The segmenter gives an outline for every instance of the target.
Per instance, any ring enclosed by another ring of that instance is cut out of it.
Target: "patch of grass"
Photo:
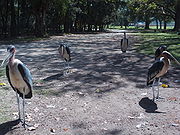
[[[138,52],[143,53],[149,55],[154,55],[155,50],[161,45],[166,45],[168,47],[168,51],[174,55],[172,56],[175,56],[179,61],[180,59],[180,36],[175,33],[136,33],[136,35],[140,36],[140,41],[138,42],[140,42],[137,46],[137,50]]]
[[[34,93],[40,95],[47,96],[45,97],[52,96],[57,96],[62,95],[62,92],[54,91],[56,90],[44,89],[37,89],[39,90],[35,90]]]
[[[1,68],[0,69],[0,77],[5,75],[5,70]]]
[[[48,96],[52,95],[50,90],[40,89],[42,90],[35,90],[34,93],[40,95]]]
[[[5,95],[7,95],[7,91],[3,91],[5,90],[3,88],[5,87],[0,87],[0,108],[1,106],[0,111],[0,123],[2,123],[6,122],[10,120],[9,113],[8,111],[10,107],[9,108],[10,102],[11,101],[5,102],[5,97],[6,99]]]
[[[110,29],[119,29],[120,30],[125,29],[124,25],[123,27],[119,26],[110,25],[109,28]],[[144,28],[142,27],[137,28],[136,26],[128,26],[127,29],[135,29],[144,30]],[[150,28],[149,26],[150,30],[155,30],[158,28],[155,26],[150,26]],[[169,30],[173,29],[173,26],[167,26],[167,28],[165,29]],[[158,30],[160,30],[159,28]],[[163,29],[162,28],[162,30],[163,30]]]
[[[0,45],[1,43],[4,44],[8,44],[19,43],[23,42],[21,43],[25,42],[29,42],[36,41],[44,39],[47,39],[48,37],[43,38],[39,38],[32,36],[26,36],[22,37],[18,37],[13,39],[2,39],[4,40],[0,41]]]

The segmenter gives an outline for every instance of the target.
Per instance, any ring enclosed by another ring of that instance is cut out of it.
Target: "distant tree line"
[[[104,27],[114,21],[116,16],[116,12],[122,2],[121,0],[0,0],[0,38],[13,37],[22,36],[31,34],[39,37],[43,37],[49,34],[54,34],[63,32],[67,33],[72,32],[83,32],[88,31],[86,32],[97,31],[103,31]]]
[[[174,29],[176,31],[180,31],[180,0],[0,0],[0,38],[13,37],[29,35],[34,35],[38,37],[43,37],[52,34],[66,33],[77,32],[82,32],[103,31],[108,24],[115,23],[123,26],[127,26],[131,22],[145,21],[145,29],[149,29],[149,24],[153,21],[160,22],[160,26],[164,23],[164,28],[166,28],[166,23],[170,21],[174,20],[175,24]]]
[[[173,30],[178,31],[180,31],[180,0],[125,0],[126,4],[118,9],[117,15],[117,19],[114,23],[127,27],[129,23],[134,22],[132,23],[136,23],[140,21],[145,22],[145,29],[149,29],[149,26],[152,21],[156,21],[157,27],[158,30],[158,23],[160,23],[160,30],[164,24],[164,29],[166,29],[166,27],[167,23],[172,21],[175,22],[175,25]]]

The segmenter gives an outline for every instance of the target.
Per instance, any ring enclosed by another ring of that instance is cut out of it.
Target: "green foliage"
[[[168,51],[172,53],[176,58],[180,60],[180,46],[179,42],[180,40],[180,36],[175,33],[138,33],[137,35],[141,37],[140,40],[140,44],[137,45],[137,51],[141,53],[144,53],[150,55],[154,55],[155,50],[161,45],[166,45],[168,47]]]

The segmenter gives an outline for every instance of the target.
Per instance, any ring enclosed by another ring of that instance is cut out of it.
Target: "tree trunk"
[[[36,21],[35,24],[35,33],[36,37],[44,37],[46,35],[45,20],[45,11],[43,10],[42,12],[36,13],[35,17]]]
[[[17,33],[16,32],[16,20],[15,13],[14,0],[12,0],[10,1],[11,11],[11,16],[10,29],[10,35],[11,37],[15,37]]]
[[[156,18],[156,29],[158,29],[158,20]]]
[[[176,10],[175,19],[175,23],[174,30],[176,31],[180,31],[180,9],[179,11],[180,7],[180,0],[176,0]]]
[[[20,32],[20,28],[19,30],[20,26],[20,19],[19,21],[20,15],[20,4],[19,0],[17,0],[18,4],[17,15],[17,33],[19,36]]]
[[[167,25],[167,23],[164,19],[164,28],[166,31]]]
[[[145,21],[145,29],[149,29],[149,26],[150,22],[149,21]]]
[[[160,29],[162,29],[162,22],[163,21],[159,20],[160,24]]]

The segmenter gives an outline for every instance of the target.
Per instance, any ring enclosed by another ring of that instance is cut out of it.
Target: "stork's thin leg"
[[[64,61],[64,71],[66,68],[66,61]]]
[[[25,129],[25,94],[23,92],[23,126]]]
[[[154,78],[152,86],[153,96],[153,102],[155,99],[154,86],[156,78],[155,80]]]
[[[66,73],[66,61],[64,61],[63,65],[64,63],[64,67],[63,74],[65,77]]]
[[[158,86],[157,97],[156,97],[158,100],[159,96],[159,89],[160,77],[158,80]]]
[[[21,120],[20,105],[19,97],[16,89],[16,95],[17,99],[18,109],[19,120]]]
[[[68,74],[69,72],[69,61],[67,61],[68,69]]]

